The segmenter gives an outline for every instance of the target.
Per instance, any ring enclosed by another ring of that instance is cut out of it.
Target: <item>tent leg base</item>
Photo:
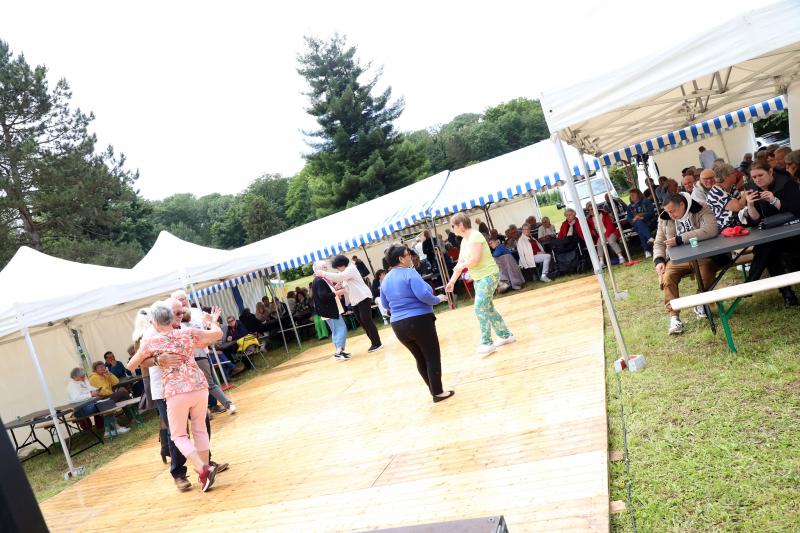
[[[620,373],[627,368],[630,372],[634,372],[642,370],[646,368],[646,358],[642,355],[632,355],[626,360],[622,358],[617,359],[614,364],[614,369],[616,373]]]
[[[621,291],[619,292],[615,292],[614,297],[615,295],[615,299],[625,299],[629,296],[629,292],[627,291]]]
[[[67,480],[79,477],[85,474],[85,467],[81,466],[78,466],[69,471],[65,472],[63,476],[65,480]]]

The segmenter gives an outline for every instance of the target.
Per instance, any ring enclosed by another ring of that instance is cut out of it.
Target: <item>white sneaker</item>
[[[543,274],[540,279],[540,281],[545,282],[543,283],[548,283],[552,281],[552,280],[545,275]]]
[[[128,433],[130,430],[131,429],[123,426],[119,426],[116,428],[116,432],[119,434]]]
[[[651,252],[647,251],[645,251],[645,258],[651,258],[652,256]]]
[[[679,334],[683,333],[684,329],[684,325],[678,316],[671,316],[670,321],[670,325],[668,331],[669,335]]]
[[[477,353],[480,355],[488,355],[496,351],[496,346],[493,344],[481,344],[477,349]]]
[[[500,337],[494,342],[494,346],[496,347],[501,346],[506,344],[510,344],[516,342],[516,338],[512,335],[508,336],[510,337],[504,338]]]
[[[624,265],[626,262],[625,258],[621,256],[618,256],[618,264]]]
[[[704,306],[700,305],[701,306],[695,306],[694,309],[695,314],[698,319],[703,319],[707,318],[707,314],[706,314]]]
[[[231,402],[228,407],[230,414],[235,414],[237,411],[237,409],[234,403],[232,402]]]

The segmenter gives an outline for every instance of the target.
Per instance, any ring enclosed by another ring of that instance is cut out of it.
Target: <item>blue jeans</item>
[[[340,316],[335,319],[326,318],[325,320],[330,327],[332,332],[332,340],[337,352],[344,351],[347,334],[347,327],[343,318]]]
[[[648,242],[651,237],[650,229],[648,225],[645,221],[641,220],[635,220],[631,225],[639,237],[642,248],[646,251],[652,251],[650,246]]]

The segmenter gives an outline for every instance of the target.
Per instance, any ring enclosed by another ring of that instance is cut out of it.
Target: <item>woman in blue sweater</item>
[[[381,300],[383,307],[391,313],[391,326],[398,339],[412,354],[416,361],[418,370],[423,380],[428,387],[434,403],[442,401],[453,396],[455,391],[443,391],[441,379],[441,358],[438,337],[435,325],[435,317],[432,306],[448,300],[445,295],[435,296],[429,284],[425,282],[413,267],[412,257],[405,245],[393,245],[386,251],[386,259],[391,269],[384,278],[381,284]]]

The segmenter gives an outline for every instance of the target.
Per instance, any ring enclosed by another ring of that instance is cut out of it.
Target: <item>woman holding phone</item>
[[[800,189],[797,183],[783,174],[775,174],[766,162],[757,161],[752,164],[750,171],[752,181],[746,192],[747,207],[744,217],[748,225],[756,225],[765,218],[783,213],[790,213],[800,219]],[[800,237],[794,237],[754,246],[754,255],[747,281],[760,279],[765,267],[771,277],[797,270],[800,266]],[[780,289],[786,308],[800,305],[796,296],[790,286]]]

